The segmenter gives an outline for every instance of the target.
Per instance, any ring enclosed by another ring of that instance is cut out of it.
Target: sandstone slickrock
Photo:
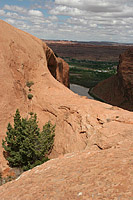
[[[85,200],[131,200],[133,196],[133,178],[132,174],[133,170],[132,166],[133,164],[133,156],[131,153],[131,146],[124,143],[124,144],[119,145],[119,147],[101,151],[92,150],[94,151],[87,150],[83,151],[79,153],[71,153],[67,154],[61,158],[57,158],[49,161],[46,163],[22,174],[17,180],[10,182],[0,187],[0,199],[3,200],[44,200]]]
[[[115,105],[125,109],[133,111],[133,47],[129,49],[124,53],[120,55],[120,59],[117,71],[117,74],[101,82],[96,86],[92,89],[92,93],[93,93],[100,98],[113,105]]]
[[[80,168],[81,165],[81,172],[79,169],[79,180],[78,184],[80,187],[80,175],[82,174],[83,179],[85,178],[83,173],[87,166],[86,176],[89,178],[92,169],[101,166],[99,173],[92,172],[98,182],[98,175],[103,181],[109,172],[110,179],[106,185],[110,185],[111,179],[114,185],[105,187],[107,194],[112,195],[115,189],[123,195],[123,190],[128,197],[130,197],[131,185],[129,180],[126,190],[125,185],[119,188],[119,180],[115,182],[116,174],[121,171],[122,174],[120,179],[123,182],[128,180],[129,174],[130,171],[125,172],[120,170],[126,170],[131,157],[131,148],[130,148],[133,138],[133,113],[116,107],[93,100],[86,99],[75,94],[62,84],[59,81],[68,86],[69,85],[67,76],[68,72],[67,67],[64,67],[64,62],[60,58],[56,58],[52,51],[40,40],[29,34],[19,30],[0,20],[0,109],[0,168],[3,170],[7,168],[7,163],[3,156],[3,150],[1,145],[1,141],[5,136],[7,124],[9,122],[13,123],[13,117],[17,108],[19,109],[23,117],[28,117],[30,111],[37,113],[40,128],[49,120],[56,124],[55,140],[53,149],[50,155],[51,159],[67,153],[83,151],[96,151],[93,157],[89,161],[89,154],[83,153],[75,154],[75,160],[67,165],[67,158],[60,158],[49,162],[39,167],[45,171],[45,167],[50,165],[55,161],[55,170],[60,180],[60,175],[58,175],[58,163],[62,169],[61,174],[65,173],[64,167],[66,166],[66,175],[63,177],[66,185],[62,186],[60,196],[70,182],[73,186],[72,191],[76,191],[75,195],[79,195],[77,198],[85,199],[81,197],[82,191],[76,190],[76,180],[69,176],[69,171],[74,165]],[[32,179],[28,178],[28,171],[23,175],[27,175],[22,179],[23,184],[21,188],[23,192],[19,198],[20,199],[26,199],[26,196],[23,197],[23,193],[27,194],[27,199],[33,199],[33,193],[35,195],[34,199],[40,199],[36,197],[39,192],[39,187],[37,183],[35,187],[31,187]],[[14,200],[15,199],[10,192],[12,189],[7,192],[8,187],[17,187],[15,194],[17,199],[20,188],[16,186],[18,182],[16,181],[3,186],[0,189],[0,196],[5,200],[9,197]],[[46,184],[47,190],[43,189],[50,193],[52,187],[54,192],[56,189],[53,183],[56,182],[52,174],[47,173],[48,178],[47,181],[52,181],[52,186],[47,185]],[[31,92],[33,95],[32,101],[27,98],[29,88],[26,85],[27,81],[33,81],[34,83],[31,88]],[[93,180],[93,175],[88,184],[92,184],[86,186],[81,184],[81,187],[92,187],[89,191],[91,192],[95,186],[91,180]],[[126,164],[125,169],[122,163],[120,169],[117,168],[115,172],[115,165],[119,166],[117,160]],[[103,190],[101,181],[96,183],[100,186],[98,190],[101,196]],[[39,175],[39,180],[40,184],[45,181],[45,177]],[[65,199],[70,199],[71,188],[69,189],[69,197],[67,193]],[[126,146],[125,149],[119,148],[123,142]],[[93,167],[88,168],[89,162],[95,163],[89,166]],[[103,162],[104,168],[97,163]],[[30,176],[34,172],[34,168],[30,173]],[[117,158],[114,156],[116,151]],[[118,155],[123,155],[125,159],[120,156]],[[47,198],[47,193],[43,193],[44,194]],[[109,162],[109,160],[112,154],[112,158]],[[47,199],[53,198],[53,195]],[[42,173],[40,169],[38,173]],[[11,196],[3,196],[7,194]],[[37,171],[35,174],[38,176]],[[103,174],[103,177],[99,174]],[[59,80],[58,82],[55,78]],[[111,167],[112,164],[114,168]],[[61,198],[56,199],[62,199],[62,195]]]

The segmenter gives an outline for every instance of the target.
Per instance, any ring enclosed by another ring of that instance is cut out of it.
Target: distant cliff
[[[118,68],[117,69],[117,74],[101,82],[92,89],[91,92],[95,95],[104,100],[104,101],[113,105],[115,105],[128,110],[133,110],[133,48],[131,48],[127,50],[127,51],[120,55]]]
[[[119,59],[119,55],[125,51],[129,48],[129,45],[120,44],[116,43],[92,42],[80,42],[62,41],[52,41],[48,40],[50,41],[45,41],[48,46],[55,52],[56,52],[58,56],[63,57],[67,57],[80,60],[84,60],[103,61],[118,61]]]

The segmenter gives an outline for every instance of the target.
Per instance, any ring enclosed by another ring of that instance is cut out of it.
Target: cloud
[[[99,39],[99,40],[103,39],[104,36],[106,40],[110,40],[111,39],[110,35],[113,35],[114,39],[118,41],[120,38],[125,40],[126,35],[127,37],[127,32],[132,34],[129,35],[127,40],[133,40],[132,30],[133,28],[133,2],[132,0],[126,1],[128,0],[70,0],[55,0],[55,7],[50,9],[50,14],[66,16],[68,16],[68,19],[66,21],[68,29],[69,31],[71,26],[72,33],[74,31],[78,33],[77,38],[79,38],[82,40],[90,40],[94,38],[97,38],[93,40],[95,40]]]
[[[5,20],[7,21],[5,22],[7,22],[13,25],[15,24],[15,20],[14,20],[10,18],[9,18]]]
[[[29,10],[28,13],[31,17],[32,16],[43,17],[43,13],[41,11],[37,10]]]
[[[40,38],[51,39],[84,40],[88,41],[93,40],[100,40],[128,42],[133,42],[133,1],[131,0],[68,0],[32,0],[27,0],[30,5],[29,9],[22,6],[15,5],[6,5],[0,8],[0,14],[1,18],[12,24],[17,27],[30,33]],[[23,3],[19,2],[19,5]]]
[[[59,6],[50,10],[50,14],[55,15],[63,15],[72,16],[79,15],[77,16],[84,15],[83,11],[78,9],[79,8],[72,8],[65,6]]]
[[[6,4],[3,8],[4,10],[8,10],[17,12],[22,13],[26,13],[27,11],[28,10],[24,8],[19,6],[13,5],[8,5]]]
[[[51,16],[50,17],[49,15],[48,20],[53,21],[58,21],[58,17],[54,15]]]
[[[94,12],[120,12],[121,10],[121,6],[117,7],[118,3],[115,3],[118,1],[112,2],[115,0],[109,1],[111,0],[88,0],[90,1],[86,0],[71,0],[73,1],[65,0],[55,0],[55,4],[60,5],[64,5],[70,7],[79,8],[77,9],[84,10]]]
[[[0,16],[1,16],[5,15],[5,11],[4,10],[0,10]]]

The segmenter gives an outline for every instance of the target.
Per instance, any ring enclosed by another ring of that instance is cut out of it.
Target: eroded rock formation
[[[116,107],[83,97],[81,97],[75,94],[62,84],[58,82],[55,78],[67,85],[68,81],[67,75],[68,73],[67,67],[64,68],[64,62],[60,58],[56,58],[52,51],[40,40],[33,36],[17,29],[4,22],[1,19],[0,24],[0,110],[0,166],[2,170],[7,168],[7,163],[3,156],[3,150],[1,144],[1,140],[5,137],[6,129],[8,122],[13,122],[13,117],[17,108],[19,109],[22,116],[25,117],[29,116],[29,112],[33,112],[37,113],[40,129],[49,120],[56,124],[54,147],[50,156],[52,158],[63,155],[67,153],[84,151],[88,153],[74,153],[74,159],[71,164],[71,158],[67,164],[68,159],[63,157],[47,163],[24,174],[24,179],[20,177],[20,183],[19,181],[9,183],[1,187],[0,194],[1,199],[5,200],[9,198],[13,200],[18,199],[35,199],[38,193],[38,200],[41,195],[46,195],[45,199],[61,199],[67,185],[72,186],[67,190],[75,192],[70,195],[80,195],[83,191],[84,195],[88,195],[87,191],[91,193],[96,183],[100,196],[106,190],[113,199],[113,190],[117,189],[120,190],[130,197],[130,179],[128,182],[127,188],[123,188],[127,185],[123,180],[128,180],[129,176],[128,172],[121,171],[120,180],[115,180],[118,169],[118,160],[121,164],[122,170],[127,169],[130,158],[131,144],[133,137],[133,116],[132,112],[126,111]],[[46,178],[45,170],[49,175],[49,171],[51,164],[58,175],[58,170],[65,175],[59,175],[59,182],[56,182],[56,176],[55,180],[51,169],[51,184],[57,183],[59,187],[63,177],[62,192],[58,192],[58,187],[51,189],[50,183],[48,177]],[[28,80],[34,82],[31,88],[31,92],[33,96],[32,100],[28,100],[29,89],[26,84]],[[40,193],[41,186],[37,185],[47,180],[47,184],[44,184],[47,188],[44,193]],[[90,177],[88,184],[92,183],[92,189],[88,190],[89,185],[85,185],[87,180],[85,176]],[[48,190],[53,196],[57,192],[60,196],[56,198],[52,196],[47,198]],[[15,193],[15,197],[11,195],[13,186],[18,189]],[[90,152],[95,151],[94,156],[89,157]],[[22,196],[18,196],[21,189],[24,191]],[[112,159],[108,165],[108,160],[112,155]],[[106,176],[110,176],[108,180],[104,181]],[[100,182],[98,176],[104,172],[104,176],[100,175]],[[124,154],[124,159],[118,156]],[[68,192],[65,199],[69,199]],[[96,172],[91,169],[98,168]],[[78,184],[78,189],[73,185]],[[96,180],[94,186],[92,180]],[[31,189],[30,183],[34,183]],[[121,147],[122,143],[127,146]],[[79,170],[75,171],[76,165]],[[66,172],[63,170],[66,165]],[[100,185],[103,179],[103,185]],[[99,163],[102,163],[101,168]],[[42,177],[41,182],[39,177]]]
[[[69,88],[69,66],[64,60],[60,58],[55,56],[54,52],[53,52],[48,46],[46,50],[46,44],[44,42],[44,48],[46,52],[46,56],[47,64],[49,70],[54,78],[65,85],[65,86]]]
[[[125,109],[133,111],[133,48],[130,48],[130,49],[121,55],[120,54],[120,59],[117,71],[117,74],[101,82],[96,86],[92,89],[92,93],[104,100],[108,103],[121,107]]]

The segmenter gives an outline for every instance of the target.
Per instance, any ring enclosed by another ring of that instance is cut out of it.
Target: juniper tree
[[[29,119],[23,118],[21,118],[19,110],[17,108],[14,118],[14,127],[9,123],[7,127],[7,130],[5,140],[2,141],[2,145],[6,153],[6,158],[9,162],[9,166],[14,167],[19,167],[24,169],[25,170],[29,169],[37,165],[42,163],[47,160],[48,160],[47,155],[51,150],[53,146],[54,138],[55,126],[52,125],[51,122],[46,123],[43,127],[42,133],[38,127],[37,114],[31,115]]]

